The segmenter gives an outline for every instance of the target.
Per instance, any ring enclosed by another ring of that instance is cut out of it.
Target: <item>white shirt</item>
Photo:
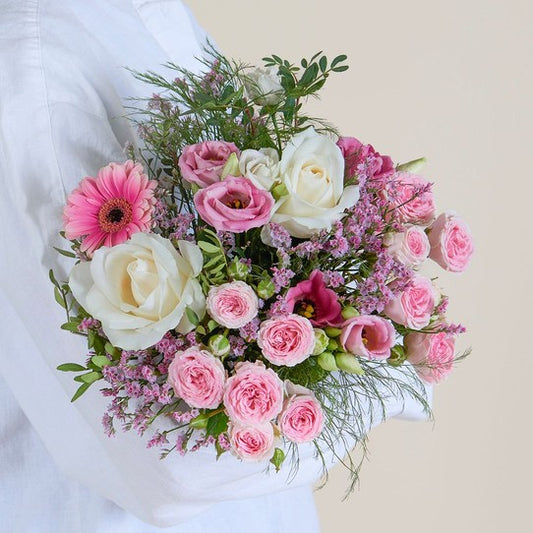
[[[112,440],[104,435],[100,422],[106,403],[96,386],[73,405],[69,400],[76,388],[71,375],[62,375],[54,369],[59,364],[84,358],[86,351],[85,340],[59,330],[64,317],[54,298],[47,271],[53,267],[58,279],[65,279],[72,263],[56,254],[51,245],[62,246],[58,234],[65,197],[87,175],[93,175],[109,161],[124,161],[123,145],[136,139],[131,124],[122,116],[127,97],[149,97],[154,89],[137,81],[124,67],[168,73],[161,65],[169,60],[194,69],[205,38],[182,3],[176,0],[0,0],[0,203],[1,243],[0,254],[0,518],[3,530],[16,533],[151,532],[154,526],[174,526],[170,532],[314,532],[319,530],[310,487],[320,474],[320,463],[313,458],[312,446],[302,447],[301,469],[289,485],[287,471],[264,474],[264,464],[241,463],[227,453],[217,462],[211,449],[182,456],[172,455],[162,462],[134,433],[120,434]],[[421,415],[414,402],[404,407],[396,400],[387,405],[391,417],[402,411],[413,417]]]

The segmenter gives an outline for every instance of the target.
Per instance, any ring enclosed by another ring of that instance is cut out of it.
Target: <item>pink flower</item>
[[[430,229],[429,240],[431,247],[430,258],[437,262],[443,269],[453,272],[461,272],[465,270],[468,265],[474,250],[473,240],[469,229],[465,223],[453,213],[448,212],[440,215],[433,224]]]
[[[223,400],[226,411],[231,421],[241,423],[245,425],[253,425],[262,424],[271,420],[277,416],[281,410],[283,401],[283,383],[272,369],[267,369],[263,363],[256,361],[255,363],[243,362],[236,365],[236,374],[227,380]]]
[[[274,205],[274,200],[271,194],[254,186],[249,179],[229,176],[223,181],[215,183],[197,192],[194,197],[194,202],[201,218],[220,231],[228,231],[236,233],[240,233],[252,228],[259,227],[267,223],[270,219],[272,209]]]
[[[234,143],[222,141],[206,141],[201,143],[187,146],[184,149],[178,163],[183,178],[190,183],[194,183],[201,187],[206,187],[216,182],[220,181],[222,171],[228,159],[233,152],[239,155],[240,152]]]
[[[292,367],[308,358],[312,353],[315,343],[314,329],[310,321],[299,315],[291,314],[291,315],[272,318],[262,323],[259,330],[257,342],[262,351],[264,357],[270,362],[275,365]]]
[[[322,431],[324,424],[324,417],[321,405],[310,390],[300,387],[293,387],[291,383],[288,387],[289,396],[284,404],[283,410],[278,419],[278,423],[282,434],[289,440],[293,442],[300,443],[309,442],[319,436]]]
[[[413,365],[420,378],[427,383],[436,383],[447,377],[452,370],[455,350],[455,338],[445,332],[440,332],[435,334],[411,333],[405,336],[404,345],[406,349],[407,358]]]
[[[378,179],[391,174],[394,170],[394,165],[390,156],[383,156],[370,145],[364,145],[357,139],[353,137],[342,137],[336,142],[343,154],[345,161],[345,177],[348,179],[353,177],[357,174],[359,165],[366,162],[368,158],[371,158],[370,167],[370,175],[374,178]]]
[[[222,400],[225,381],[225,371],[221,361],[217,359],[209,352],[195,346],[183,351],[177,352],[168,369],[168,382],[173,388],[177,396],[181,398],[191,407],[213,409],[219,406]]]
[[[68,196],[63,215],[66,239],[82,239],[81,250],[90,255],[98,248],[103,245],[110,247],[125,242],[133,233],[149,231],[152,223],[152,213],[155,203],[154,192],[157,182],[148,180],[141,165],[130,160],[123,164],[111,163],[99,170],[97,177],[85,177],[78,187]]]
[[[419,226],[407,226],[403,232],[399,233],[388,233],[384,242],[388,247],[387,252],[401,263],[409,267],[413,267],[421,265],[429,256],[430,248],[429,240],[423,228]]]
[[[413,329],[420,329],[428,325],[435,305],[435,290],[430,280],[421,276],[415,276],[412,282],[403,293],[397,296],[385,306],[385,314],[394,321],[398,323]]]
[[[395,340],[395,329],[391,322],[381,317],[373,315],[361,315],[350,319],[345,322],[339,339],[342,347],[352,354],[369,358],[384,359],[390,357],[390,350],[394,344]]]
[[[211,287],[207,297],[207,309],[212,318],[217,322],[227,328],[236,329],[240,328],[249,322],[257,316],[258,308],[258,297],[252,288],[247,284],[241,281],[235,281],[233,282]]]
[[[250,426],[234,423],[230,425],[229,438],[232,451],[239,457],[244,460],[253,461],[260,461],[270,459],[274,451],[274,433],[272,424],[269,422],[261,424]]]
[[[430,182],[420,176],[404,172],[400,172],[395,175],[394,180],[388,185],[388,198],[398,217],[401,222],[425,224],[431,222],[435,215],[435,207],[433,195]]]
[[[288,311],[293,311],[309,319],[313,325],[321,327],[329,325],[334,326],[342,322],[341,311],[341,307],[338,301],[337,294],[332,290],[327,288],[324,279],[323,273],[318,270],[314,270],[308,279],[297,284],[287,292],[286,297]]]

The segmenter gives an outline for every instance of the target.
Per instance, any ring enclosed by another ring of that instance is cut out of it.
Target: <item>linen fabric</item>
[[[82,532],[150,532],[157,526],[172,526],[170,532],[222,532],[319,531],[310,487],[321,471],[311,445],[302,447],[300,470],[289,484],[287,470],[265,474],[265,464],[242,463],[227,453],[217,462],[213,451],[207,449],[182,457],[175,454],[161,461],[157,450],[146,450],[144,441],[131,432],[110,439],[104,435],[100,422],[106,403],[95,386],[73,405],[69,401],[76,387],[71,376],[55,371],[57,365],[85,357],[85,339],[59,330],[65,314],[55,302],[47,271],[52,267],[59,279],[64,280],[73,263],[57,254],[51,246],[65,246],[58,235],[65,198],[86,175],[93,175],[110,161],[123,161],[126,142],[135,142],[136,130],[124,116],[128,97],[148,98],[154,89],[136,80],[125,67],[169,74],[161,65],[170,60],[188,68],[199,68],[195,56],[201,55],[205,37],[182,2],[174,0],[0,0],[0,215],[1,219],[0,278],[0,512],[3,530],[13,532],[63,533]],[[388,403],[388,415],[422,416],[414,402],[393,400]],[[372,424],[382,419],[374,415]]]

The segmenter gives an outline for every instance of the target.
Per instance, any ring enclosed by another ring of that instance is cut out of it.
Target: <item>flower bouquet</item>
[[[419,272],[429,258],[448,271],[459,272],[466,267],[473,250],[470,233],[459,217],[449,211],[437,216],[431,183],[414,173],[423,160],[400,165],[355,138],[339,136],[331,125],[303,113],[304,100],[317,94],[331,74],[347,70],[344,54],[330,61],[321,52],[295,65],[275,55],[265,58],[261,69],[239,64],[210,50],[200,74],[169,64],[173,80],[151,73],[134,75],[158,89],[146,105],[132,108],[130,119],[137,125],[144,148],[128,148],[130,160],[101,168],[96,177],[85,177],[68,198],[64,213],[64,237],[71,242],[71,250],[57,250],[77,260],[66,283],[59,283],[51,271],[57,301],[66,309],[67,321],[61,328],[87,337],[89,355],[80,362],[59,365],[58,370],[77,372],[75,400],[94,383],[102,383],[101,392],[110,402],[102,424],[110,437],[118,427],[145,435],[148,447],[160,446],[162,455],[191,453],[203,446],[214,446],[218,455],[228,452],[243,460],[271,462],[277,470],[287,457],[297,466],[299,444],[312,442],[321,460],[340,443],[364,441],[366,415],[383,408],[388,398],[414,398],[429,413],[425,385],[441,381],[451,370],[456,359],[454,338],[465,329],[446,320],[447,299],[434,281]],[[355,479],[357,466],[348,455],[346,463]]]

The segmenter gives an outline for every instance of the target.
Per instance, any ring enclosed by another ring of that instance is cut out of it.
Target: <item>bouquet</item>
[[[299,445],[311,442],[321,460],[344,443],[346,453],[354,442],[365,442],[365,416],[382,411],[388,398],[414,398],[429,413],[425,385],[445,379],[460,356],[455,354],[455,339],[465,328],[446,320],[447,298],[434,280],[422,275],[421,268],[430,259],[451,273],[465,270],[474,249],[467,225],[453,212],[437,214],[431,183],[416,173],[424,159],[398,165],[357,138],[340,136],[332,125],[304,113],[303,105],[309,96],[316,96],[331,74],[347,70],[345,54],[330,60],[320,52],[296,65],[273,54],[259,68],[243,65],[210,50],[199,74],[169,63],[172,80],[151,72],[133,74],[158,91],[147,103],[131,108],[130,118],[138,128],[144,148],[128,147],[128,161],[110,163],[94,177],[85,177],[68,198],[64,213],[64,235],[72,249],[57,251],[76,260],[67,282],[59,282],[51,271],[57,301],[66,309],[67,321],[61,328],[87,338],[89,355],[58,367],[60,371],[77,372],[75,400],[96,382],[110,402],[102,420],[106,434],[113,435],[118,427],[146,437],[148,447],[160,447],[162,455],[191,453],[203,446],[215,447],[218,455],[229,452],[244,461],[262,461],[278,470],[286,457],[297,467]],[[349,455],[345,461],[355,480],[358,466]]]

